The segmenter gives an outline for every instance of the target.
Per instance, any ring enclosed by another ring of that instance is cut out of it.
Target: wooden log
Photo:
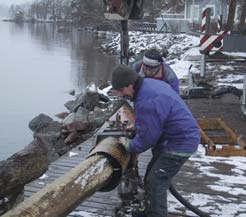
[[[48,158],[48,149],[46,144],[41,141],[43,140],[39,138],[34,140],[26,147],[22,150],[13,155],[5,161],[3,163],[0,167],[0,199],[4,198],[5,196],[9,195],[17,189],[21,189],[27,183],[40,177],[48,168],[49,161]]]
[[[15,208],[4,214],[3,217],[14,217],[18,216],[27,217],[59,217],[66,216],[70,212],[85,199],[104,186],[107,181],[113,173],[113,168],[109,160],[108,160],[103,156],[94,156],[89,158],[78,165],[66,174],[45,187],[45,188],[38,192]]]
[[[25,217],[65,217],[78,205],[97,191],[106,189],[105,187],[109,185],[114,185],[113,182],[118,179],[115,175],[121,176],[119,172],[123,173],[130,159],[129,154],[121,145],[122,143],[126,141],[125,137],[114,138],[112,137],[101,141],[93,150],[90,156],[85,160],[72,169],[64,175],[42,189],[31,197],[20,204],[15,208],[6,213],[1,217],[14,217],[18,216]],[[109,146],[103,146],[109,141]],[[120,170],[118,163],[122,165]],[[114,161],[117,160],[118,164]],[[99,147],[97,151],[95,150]]]

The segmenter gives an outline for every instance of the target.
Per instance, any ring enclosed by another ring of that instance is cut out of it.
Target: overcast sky
[[[32,1],[30,0],[0,0],[0,4],[10,5],[13,4],[21,4],[24,3]]]

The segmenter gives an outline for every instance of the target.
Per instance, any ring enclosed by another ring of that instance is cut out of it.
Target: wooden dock
[[[219,216],[228,217],[246,217],[246,177],[246,158],[240,157],[232,157],[228,158],[216,157],[209,157],[205,156],[205,149],[200,145],[198,152],[190,159],[185,164],[182,169],[172,182],[178,191],[194,205],[198,207],[202,210],[208,213],[213,217]],[[24,194],[26,198],[29,197],[57,178],[64,174],[76,165],[85,159],[88,154],[90,149],[93,145],[93,139],[89,139],[56,161],[51,163],[48,171],[40,178],[26,185]],[[78,206],[69,216],[115,216],[115,209],[121,205],[121,201],[117,193],[117,188],[110,192],[98,192]],[[179,215],[169,215],[172,216],[196,216],[186,208],[170,194],[168,198],[169,210],[172,213],[179,213]],[[139,172],[143,178],[146,167],[151,157],[151,152],[148,151],[139,155]],[[189,104],[193,103],[190,100]]]

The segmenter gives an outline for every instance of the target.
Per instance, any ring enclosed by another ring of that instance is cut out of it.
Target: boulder
[[[85,92],[87,93],[78,95],[74,103],[74,108],[73,106],[72,112],[76,112],[78,108],[82,106],[83,107],[90,111],[94,111],[93,110],[95,106],[98,106],[99,102],[99,94],[96,92]]]
[[[50,117],[46,115],[41,113],[42,114],[40,114],[31,120],[28,125],[30,129],[34,132],[38,131],[40,129],[46,126],[54,120]]]
[[[67,111],[73,112],[73,111],[75,107],[75,101],[73,100],[71,100],[67,102],[63,105],[69,110]]]

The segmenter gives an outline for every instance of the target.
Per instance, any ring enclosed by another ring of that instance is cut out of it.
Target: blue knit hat
[[[118,90],[121,88],[126,87],[131,84],[134,84],[137,79],[139,76],[136,72],[126,65],[120,64],[122,65],[118,65],[113,71],[112,76],[112,81],[111,81],[113,89]]]

